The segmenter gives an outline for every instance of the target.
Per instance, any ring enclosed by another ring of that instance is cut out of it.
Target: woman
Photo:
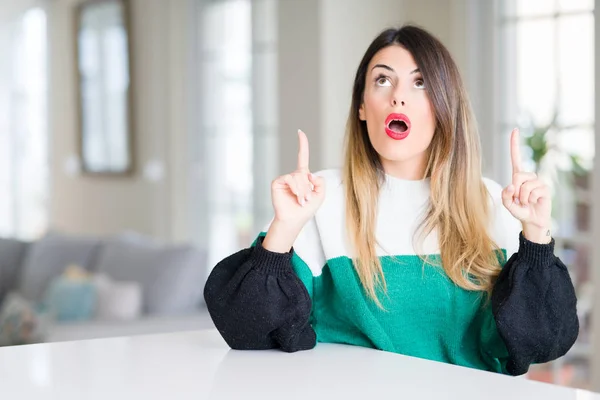
[[[530,364],[550,361],[564,355],[575,342],[579,330],[574,289],[565,266],[554,254],[554,242],[550,234],[551,200],[549,188],[534,174],[521,171],[518,130],[512,131],[511,144],[513,173],[511,185],[503,190],[496,182],[482,178],[479,139],[469,102],[456,66],[446,48],[428,32],[413,26],[383,31],[369,47],[357,70],[347,126],[344,169],[310,174],[307,136],[299,131],[300,146],[297,170],[274,180],[271,189],[275,218],[252,246],[226,258],[213,269],[205,288],[205,298],[214,323],[230,347],[237,349],[280,349],[289,352],[314,348],[317,341],[365,346],[479,369],[515,375],[526,373]]]

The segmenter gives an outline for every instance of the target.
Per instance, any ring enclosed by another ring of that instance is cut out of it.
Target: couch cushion
[[[142,310],[142,288],[140,282],[128,281],[117,281],[113,280],[104,273],[99,273],[93,278],[98,292],[98,298],[95,317],[101,320],[118,320],[123,321],[134,320],[140,317]]]
[[[206,258],[204,253],[190,246],[164,246],[150,241],[123,239],[116,239],[105,243],[98,257],[97,272],[106,274],[111,278],[118,281],[136,281],[142,285],[143,311],[149,314],[178,314],[196,311],[202,300],[202,292],[206,271]]]
[[[69,236],[56,233],[50,233],[31,245],[24,261],[23,270],[19,282],[19,290],[26,299],[36,302],[41,302],[45,291],[52,279],[61,275],[67,266],[74,264],[82,267],[90,271],[101,243],[99,238]]]
[[[30,243],[14,239],[0,238],[0,305],[5,297],[10,291],[16,289],[19,275],[26,252]]]

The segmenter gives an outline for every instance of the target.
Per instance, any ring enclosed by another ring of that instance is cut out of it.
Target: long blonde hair
[[[359,110],[363,99],[367,69],[372,58],[379,50],[392,45],[400,45],[411,53],[426,82],[426,89],[434,110],[436,127],[429,149],[429,157],[424,177],[430,177],[430,203],[414,238],[421,242],[436,228],[438,233],[441,262],[445,272],[455,284],[465,289],[490,293],[500,269],[498,248],[487,231],[490,218],[489,195],[482,179],[479,136],[469,101],[457,68],[448,51],[437,39],[423,29],[409,25],[401,28],[384,30],[371,44],[360,63],[354,82],[351,108],[346,128],[344,165],[342,175],[345,188],[347,233],[355,252],[353,259],[356,270],[367,295],[382,307],[377,295],[377,286],[387,291],[381,263],[376,252],[376,235],[377,203],[384,176],[379,156],[370,142],[365,121],[359,120]]]

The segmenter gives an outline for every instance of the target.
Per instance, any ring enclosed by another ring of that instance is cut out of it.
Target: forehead
[[[417,68],[418,68],[411,53],[403,47],[399,45],[391,45],[380,50],[374,55],[369,64],[368,70],[370,74],[373,67],[378,64],[384,64],[394,69],[399,74],[407,74]]]

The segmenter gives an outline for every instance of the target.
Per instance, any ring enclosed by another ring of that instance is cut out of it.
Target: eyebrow
[[[379,67],[379,68],[383,68],[390,71],[395,73],[395,70],[389,66],[384,64],[376,64],[372,69],[372,70]],[[415,73],[420,72],[420,70],[421,69],[417,68],[416,69],[410,72],[410,74],[414,74]]]

